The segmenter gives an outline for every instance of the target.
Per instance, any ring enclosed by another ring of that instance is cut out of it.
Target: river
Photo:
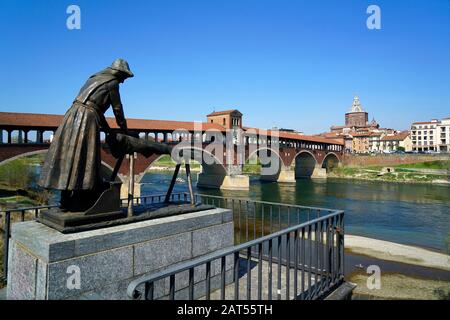
[[[195,192],[232,197],[247,198],[265,201],[285,203],[345,210],[345,221],[346,233],[433,249],[437,251],[446,251],[450,245],[450,187],[435,185],[373,182],[336,179],[318,180],[299,180],[296,184],[260,182],[257,176],[250,176],[250,191],[233,191],[195,188]],[[142,195],[165,193],[172,176],[172,172],[150,172],[145,175],[143,179]],[[173,192],[187,191],[186,183],[177,183]]]

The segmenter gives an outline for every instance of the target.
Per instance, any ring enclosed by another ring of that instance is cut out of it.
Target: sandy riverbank
[[[370,238],[352,235],[345,235],[345,245],[346,251],[351,253],[373,257],[378,259],[404,263],[443,270],[450,271],[450,255],[433,251],[427,249],[406,245]]]

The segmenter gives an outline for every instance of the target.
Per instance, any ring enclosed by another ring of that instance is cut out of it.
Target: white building
[[[437,129],[438,137],[438,146],[439,146],[438,150],[441,152],[450,152],[450,118],[446,118],[442,120],[438,126],[438,131]]]
[[[446,152],[450,152],[450,118],[446,118],[441,120],[434,119],[428,122],[414,122],[411,126],[411,137],[414,151],[425,151]]]
[[[409,131],[405,131],[395,134],[389,134],[382,137],[380,141],[380,151],[384,153],[389,153],[395,151],[402,150],[407,152],[412,151],[412,142]]]

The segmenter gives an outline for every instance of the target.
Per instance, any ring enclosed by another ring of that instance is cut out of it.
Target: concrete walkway
[[[249,276],[247,272],[247,263],[246,259],[241,258],[239,269],[239,300],[258,299],[258,286],[259,282],[258,275],[258,261],[254,258],[250,263],[250,297],[248,296],[247,287],[247,283]],[[289,268],[289,297],[287,295],[287,267],[281,264],[280,283],[278,276],[278,263],[272,263],[272,300],[282,299],[280,300],[294,299],[294,279],[295,271],[293,267]],[[319,275],[319,279],[318,286],[315,285],[315,275],[298,269],[297,284],[297,298],[304,292],[304,298],[307,299],[322,294],[320,284],[325,285],[325,277],[322,283]],[[261,297],[264,301],[269,299],[269,261],[262,260],[261,269]],[[235,283],[233,282],[225,287],[225,299],[230,300],[235,299]],[[211,300],[219,300],[221,296],[221,291],[217,290],[211,293]],[[309,285],[311,282],[311,288]]]

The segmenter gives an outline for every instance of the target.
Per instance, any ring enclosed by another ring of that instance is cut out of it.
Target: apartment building
[[[441,152],[450,152],[450,118],[446,118],[442,120],[438,126],[437,132],[438,136],[438,151]]]
[[[414,122],[411,126],[411,138],[413,147],[413,151],[424,152],[424,151],[445,152],[450,152],[450,118],[446,118],[441,120],[434,119],[428,122]]]

